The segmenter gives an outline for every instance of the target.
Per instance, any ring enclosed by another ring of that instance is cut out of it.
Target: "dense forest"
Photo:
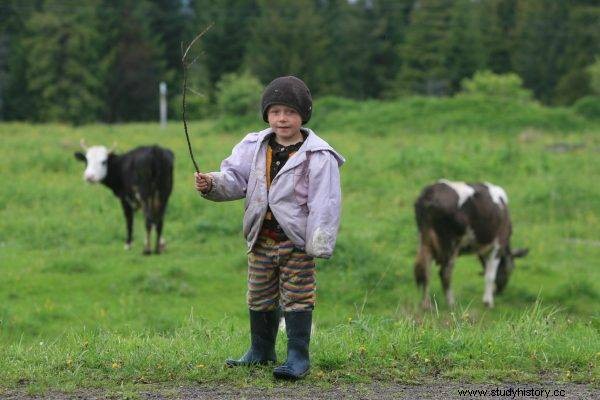
[[[461,89],[461,81],[479,71],[488,70],[498,74],[515,73],[540,102],[551,105],[569,105],[594,91],[588,70],[600,60],[600,3],[596,0],[85,0],[0,0],[0,120],[58,121],[80,123],[96,121],[113,122],[155,120],[158,113],[158,82],[167,81],[172,117],[182,84],[181,48],[211,23],[215,23],[194,49],[195,62],[190,70],[191,87],[209,108],[217,103],[220,85],[234,75],[251,77],[262,86],[278,75],[293,74],[302,77],[316,96],[331,95],[356,99],[391,98],[416,94],[448,97]]]

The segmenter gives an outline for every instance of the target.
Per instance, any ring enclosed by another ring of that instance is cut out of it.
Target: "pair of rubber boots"
[[[312,317],[312,311],[301,311],[297,312],[284,312],[288,340],[287,359],[284,364],[275,368],[273,372],[275,378],[293,380],[301,379],[307,375],[310,367],[309,356],[309,347]],[[275,343],[281,314],[279,310],[262,312],[250,310],[251,346],[244,356],[237,360],[230,359],[226,360],[226,365],[230,367],[238,366],[263,365],[276,362]]]

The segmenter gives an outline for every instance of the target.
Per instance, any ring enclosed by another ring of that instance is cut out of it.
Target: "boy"
[[[223,201],[245,198],[243,229],[248,248],[248,284],[247,301],[250,315],[251,347],[241,359],[225,361],[228,367],[276,362],[275,343],[280,317],[279,308],[283,310],[288,338],[287,361],[274,370],[274,377],[282,379],[300,379],[309,372],[309,346],[312,317],[315,301],[315,257],[328,258],[332,255],[338,231],[341,205],[339,169],[345,159],[312,131],[301,126],[309,121],[312,111],[312,99],[309,90],[301,79],[291,76],[276,78],[266,88],[262,97],[262,114],[269,127],[263,131],[249,134],[235,146],[230,156],[222,162],[220,172],[195,173],[195,186],[205,199]]]

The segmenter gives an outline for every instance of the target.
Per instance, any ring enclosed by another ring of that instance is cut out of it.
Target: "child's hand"
[[[212,188],[213,179],[210,175],[196,172],[194,175],[195,177],[195,186],[196,190],[201,192],[205,194],[205,193],[209,192]]]

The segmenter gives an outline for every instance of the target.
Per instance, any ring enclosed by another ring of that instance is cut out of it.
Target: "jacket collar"
[[[299,149],[285,164],[278,173],[277,176],[295,167],[307,159],[307,153],[318,151],[327,151],[331,152],[340,167],[346,160],[338,153],[325,141],[316,135],[311,129],[305,128],[300,129],[307,134],[307,138]],[[271,128],[260,131],[258,140],[261,142],[261,147],[266,140],[268,140],[269,135],[273,132]]]

